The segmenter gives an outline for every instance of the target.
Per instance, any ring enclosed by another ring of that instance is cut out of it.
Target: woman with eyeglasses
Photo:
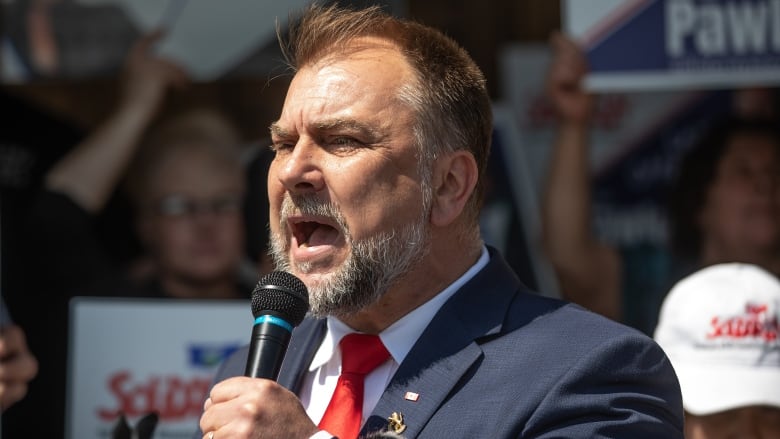
[[[173,63],[152,55],[151,48],[158,35],[144,37],[131,51],[124,66],[118,104],[96,129],[47,171],[42,190],[29,211],[26,261],[31,273],[25,275],[27,287],[17,301],[25,304],[15,315],[23,327],[29,328],[29,348],[39,356],[39,377],[31,383],[27,398],[2,426],[9,438],[24,433],[24,437],[61,437],[64,431],[68,314],[68,301],[75,296],[157,297],[191,299],[249,298],[257,276],[253,264],[247,263],[244,206],[246,179],[238,131],[224,115],[211,109],[191,109],[158,121],[158,116],[168,91],[187,84],[186,72]],[[127,231],[108,235],[111,240],[135,243],[129,263],[117,256],[111,244],[100,239],[105,234],[100,227],[111,201],[126,200],[132,217],[122,218]],[[41,307],[45,310],[46,324],[41,326]],[[30,422],[38,416],[47,422]],[[134,233],[137,239],[128,239]]]

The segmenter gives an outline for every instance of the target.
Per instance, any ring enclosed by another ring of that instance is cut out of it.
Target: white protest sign
[[[93,438],[109,438],[121,412],[132,426],[147,413],[155,412],[159,417],[154,438],[190,438],[197,428],[200,413],[218,364],[236,349],[248,342],[253,322],[249,300],[205,301],[174,299],[124,299],[79,297],[71,301],[71,320],[68,377],[66,437],[74,439]]]

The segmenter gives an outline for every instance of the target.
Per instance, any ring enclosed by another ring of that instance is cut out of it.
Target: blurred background
[[[190,107],[210,106],[228,115],[240,130],[241,139],[248,144],[266,139],[269,125],[277,117],[290,78],[274,35],[277,22],[283,29],[289,13],[308,3],[302,0],[281,2],[234,0],[216,6],[213,2],[193,0],[2,0],[2,43],[0,47],[2,128],[0,135],[0,181],[3,197],[2,234],[3,290],[11,292],[16,277],[21,277],[29,267],[13,266],[20,260],[14,256],[25,221],[17,221],[30,196],[50,167],[103,122],[120,100],[121,69],[133,44],[143,35],[156,29],[166,30],[154,48],[157,54],[179,63],[188,73],[190,82],[186,88],[169,92],[157,113],[159,120]],[[506,46],[523,42],[545,45],[550,33],[561,26],[560,5],[556,2],[540,1],[381,1],[388,11],[440,28],[464,46],[484,70],[492,97],[502,101],[501,54]],[[97,229],[116,258],[130,259],[138,250],[120,194],[116,195],[100,215]],[[263,243],[258,241],[249,251],[254,253]],[[377,3],[353,0],[356,5]]]
[[[588,86],[601,94],[592,121],[590,158],[593,178],[594,226],[600,236],[621,246],[664,245],[666,238],[663,197],[679,156],[712,119],[738,105],[774,106],[780,74],[780,15],[778,2],[755,0],[728,1],[600,0],[596,3],[534,0],[390,1],[345,1],[355,5],[379,3],[396,15],[408,17],[443,30],[467,49],[484,71],[497,111],[497,152],[503,167],[492,168],[497,181],[495,203],[485,220],[486,235],[505,251],[529,285],[555,296],[559,287],[538,249],[539,202],[558,119],[544,88],[551,50],[548,39],[557,30],[579,39],[593,70]],[[219,5],[203,0],[2,0],[2,45],[0,49],[3,125],[0,147],[0,185],[3,196],[3,284],[11,282],[25,267],[13,267],[14,241],[18,236],[17,213],[50,166],[103,121],[118,102],[121,68],[131,47],[141,36],[160,28],[166,33],[156,42],[155,53],[182,66],[191,80],[186,89],[168,93],[158,113],[160,118],[194,106],[210,106],[226,113],[237,126],[244,143],[264,142],[270,122],[276,119],[290,78],[274,35],[276,24],[283,29],[289,13],[306,4],[307,0],[269,1],[233,0]],[[101,214],[100,233],[115,236],[107,243],[118,259],[132,257],[138,246],[127,227],[121,200],[113,200]],[[247,236],[253,258],[262,249],[264,232]],[[733,11],[718,11],[718,5],[737,5]],[[116,227],[125,227],[125,239],[117,239]]]
[[[356,5],[379,4],[389,12],[439,28],[465,47],[485,73],[495,112],[494,140],[482,226],[486,242],[500,249],[523,281],[542,295],[564,297],[651,334],[660,302],[674,281],[693,268],[709,261],[676,258],[671,240],[669,200],[682,159],[726,116],[760,118],[776,128],[780,107],[780,0],[395,0],[379,1],[353,0],[338,3]],[[268,162],[268,126],[278,117],[291,76],[275,38],[277,25],[283,32],[290,14],[310,3],[305,0],[0,0],[0,289],[12,318],[30,331],[31,348],[44,366],[26,405],[9,410],[10,416],[53,410],[64,417],[63,406],[40,408],[53,379],[64,387],[64,360],[68,353],[67,315],[52,322],[59,338],[52,342],[39,325],[41,313],[67,314],[70,298],[88,294],[74,279],[80,271],[71,269],[83,249],[63,226],[73,225],[57,210],[40,210],[36,200],[42,190],[78,188],[79,167],[66,169],[73,152],[91,145],[138,89],[155,97],[137,130],[156,129],[192,108],[216,110],[236,128],[229,136],[247,173],[242,213],[244,224],[238,297],[247,295],[257,276],[270,269],[265,256],[267,221],[264,172]],[[88,215],[90,237],[102,248],[98,260],[129,268],[136,280],[157,273],[148,258],[123,173],[133,166],[95,155],[92,169],[108,166],[116,169],[99,200],[72,197]],[[555,61],[563,71],[562,92],[586,92],[595,96],[573,148],[583,152],[579,165],[562,172],[561,127],[572,121],[572,114],[562,116],[560,95],[550,95],[551,67]],[[139,41],[147,56],[177,66],[154,92],[133,84]],[[230,199],[215,199],[208,206],[169,198],[155,209],[160,216],[196,216],[206,207],[219,214],[235,212]],[[216,364],[244,339],[220,344],[217,354],[198,345],[195,387],[202,388]],[[193,390],[191,411],[166,416],[184,421],[178,430],[166,430],[169,437],[185,437],[198,413],[201,394]],[[561,62],[561,50],[550,39],[559,32],[575,42],[574,62]],[[129,401],[140,401],[155,379],[140,376]],[[98,437],[109,437],[116,413],[101,414]],[[114,397],[108,384],[101,381],[100,398],[110,406]],[[774,256],[780,255],[780,232],[769,237]],[[592,271],[583,261],[600,263],[604,248],[610,249],[603,265]],[[57,437],[64,423],[54,422],[51,430],[39,437]],[[551,185],[551,176],[569,172],[564,185]],[[191,137],[212,120],[185,127]],[[102,290],[105,296],[126,296],[124,289]],[[780,172],[772,161],[773,192]],[[584,271],[608,285],[587,280]],[[142,143],[140,131],[128,143]],[[6,429],[20,428],[5,418]],[[61,404],[65,390],[52,397]],[[576,259],[573,267],[567,264],[567,254]],[[31,221],[32,213],[49,222]],[[159,407],[148,397],[149,410]],[[122,136],[109,135],[106,144]],[[158,290],[153,296],[173,296]]]

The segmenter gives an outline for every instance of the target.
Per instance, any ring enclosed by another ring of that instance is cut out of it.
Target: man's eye
[[[359,147],[363,145],[363,143],[354,138],[350,137],[336,137],[330,140],[330,144],[337,147]]]
[[[282,141],[274,141],[270,146],[271,150],[276,152],[281,151],[292,149],[294,147],[294,143]]]

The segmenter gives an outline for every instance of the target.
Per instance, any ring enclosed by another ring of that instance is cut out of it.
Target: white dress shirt
[[[378,335],[391,355],[389,359],[366,376],[364,388],[363,414],[371,413],[393,375],[426,327],[444,303],[464,284],[480,271],[490,261],[487,249],[483,247],[481,255],[477,262],[459,278],[441,292],[391,325]],[[308,415],[315,423],[319,423],[335,389],[341,367],[341,357],[338,345],[343,336],[356,331],[334,317],[327,317],[327,333],[312,361],[304,380],[300,395],[300,399]]]

